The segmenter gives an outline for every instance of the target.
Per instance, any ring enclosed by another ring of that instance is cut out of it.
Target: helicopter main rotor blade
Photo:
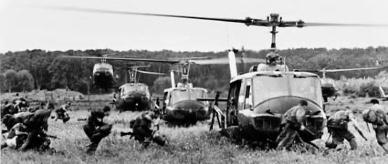
[[[162,76],[167,74],[164,73],[154,72],[148,71],[138,70],[134,70],[137,72],[145,74],[156,75],[161,75]]]
[[[103,59],[104,57],[89,56],[59,56],[62,58],[69,58],[84,59]]]
[[[387,68],[388,66],[383,66],[379,67],[371,67],[357,68],[353,68],[337,69],[321,70],[319,71],[322,72],[338,72],[353,71],[368,70],[373,70]]]
[[[154,59],[138,58],[134,58],[116,57],[100,57],[82,56],[63,56],[61,57],[68,58],[72,58],[89,59],[99,59],[116,60],[130,61],[145,62],[153,62],[166,63],[173,64],[180,63],[180,61],[178,60],[168,60]]]
[[[74,7],[48,7],[48,8],[60,10],[73,11],[79,12],[98,13],[114,14],[127,15],[153,16],[160,17],[170,17],[175,18],[194,19],[201,20],[218,21],[225,22],[240,23],[244,24],[248,26],[252,25],[255,26],[262,26],[269,27],[273,26],[284,27],[297,27],[301,28],[301,27],[324,26],[342,26],[363,27],[388,27],[388,24],[368,24],[348,23],[350,24],[342,23],[335,23],[313,22],[305,22],[301,20],[297,21],[286,21],[278,20],[274,21],[261,19],[257,19],[248,17],[244,19],[222,18],[207,17],[191,16],[182,15],[166,14],[147,13],[139,12],[120,11],[101,9],[86,8]]]
[[[225,64],[229,64],[229,59],[227,58],[213,58],[215,59],[198,60],[190,60],[190,62],[195,64],[202,65],[210,65]],[[243,60],[244,63],[262,63],[266,61],[264,59],[252,58],[243,58],[244,62]],[[241,63],[243,62],[241,60],[236,60],[237,63]]]
[[[341,23],[326,23],[312,22],[304,23],[304,22],[301,24],[303,27],[308,26],[341,26],[358,27],[388,27],[388,24],[355,24],[349,23],[351,24]]]
[[[137,70],[139,68],[147,68],[151,66],[152,65],[134,65],[136,66],[131,66],[128,68],[135,69]]]
[[[293,71],[298,72],[319,72],[322,70],[308,69],[293,69]]]
[[[116,14],[125,15],[134,15],[149,16],[166,17],[181,18],[192,19],[207,20],[216,21],[229,22],[240,23],[249,24],[253,19],[240,19],[220,18],[205,17],[191,16],[180,15],[164,14],[146,13],[138,12],[118,11],[113,10],[97,9],[88,8],[70,7],[51,7],[49,8],[55,9],[71,11],[83,12],[96,13]]]

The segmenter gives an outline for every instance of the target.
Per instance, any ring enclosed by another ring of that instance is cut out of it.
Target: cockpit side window
[[[252,86],[251,79],[248,79],[246,82],[245,94],[244,99],[244,109],[253,109],[252,106]]]
[[[240,92],[241,84],[241,80],[240,80],[233,82],[230,86],[228,98],[229,99],[228,104],[228,108],[233,109],[237,109],[238,105],[239,94]]]

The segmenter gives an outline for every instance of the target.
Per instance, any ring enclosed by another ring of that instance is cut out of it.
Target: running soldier
[[[345,139],[349,142],[352,151],[357,149],[357,143],[354,134],[350,132],[348,128],[350,124],[354,126],[354,127],[361,136],[366,140],[368,140],[367,139],[360,129],[356,121],[354,116],[350,110],[343,110],[337,112],[332,115],[334,116],[329,117],[327,124],[328,131],[332,138],[331,141],[326,141],[325,146],[330,149],[334,149],[340,144],[342,144]]]
[[[363,118],[365,122],[370,123],[372,124],[374,131],[375,129],[376,138],[378,143],[384,150],[387,155],[388,153],[388,136],[387,138],[388,132],[388,111],[381,105],[380,105],[378,100],[376,99],[372,99],[371,102],[373,104],[371,108],[363,112]]]
[[[90,140],[91,144],[87,146],[87,153],[90,154],[94,154],[99,144],[102,139],[110,134],[112,128],[112,124],[107,124],[102,121],[105,116],[109,116],[110,108],[109,106],[106,106],[102,109],[95,109],[91,111],[91,114],[87,120],[87,124],[83,126],[84,131]]]

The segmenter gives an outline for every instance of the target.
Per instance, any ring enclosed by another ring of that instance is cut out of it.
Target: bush
[[[379,88],[376,84],[375,82],[367,82],[369,83],[361,84],[359,91],[358,91],[357,95],[361,97],[366,97],[366,95],[367,95],[371,97],[379,97],[380,95]]]

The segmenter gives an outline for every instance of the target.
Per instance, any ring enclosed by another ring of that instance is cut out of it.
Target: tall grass
[[[48,134],[58,135],[59,139],[53,140],[51,146],[61,153],[53,154],[42,154],[34,152],[22,152],[6,149],[1,151],[1,164],[26,163],[131,163],[220,163],[309,163],[325,163],[329,164],[338,163],[386,163],[388,156],[383,156],[382,149],[378,146],[377,142],[374,138],[374,131],[368,132],[365,124],[361,124],[361,128],[367,136],[368,141],[364,141],[353,129],[351,129],[355,134],[359,145],[359,149],[355,151],[348,151],[349,147],[345,142],[344,150],[331,152],[327,154],[320,152],[313,153],[300,150],[292,151],[259,150],[243,145],[236,145],[230,142],[227,138],[223,137],[216,131],[208,132],[208,122],[202,122],[190,127],[174,127],[162,125],[159,132],[166,135],[169,140],[168,146],[163,147],[153,144],[147,148],[142,147],[142,145],[128,137],[120,137],[118,132],[129,130],[129,121],[138,116],[141,112],[125,112],[123,113],[113,112],[105,121],[116,124],[113,127],[112,134],[103,140],[94,156],[90,156],[85,153],[85,146],[90,143],[82,129],[83,121],[75,121],[79,118],[86,118],[90,113],[86,110],[81,109],[70,113],[71,119],[68,123],[56,122],[50,119]],[[363,109],[369,106],[363,103],[368,100],[364,98],[350,99],[341,96],[334,104],[328,106],[329,112],[340,108]],[[322,147],[328,135],[326,131],[321,140],[313,141]]]

